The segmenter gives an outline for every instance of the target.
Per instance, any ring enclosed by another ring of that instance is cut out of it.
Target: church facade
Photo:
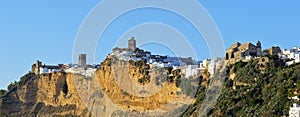
[[[262,50],[261,43],[259,40],[256,45],[255,45],[251,43],[246,43],[242,44],[238,42],[234,44],[231,46],[230,47],[230,48],[226,50],[226,60],[231,60],[236,61],[248,59],[256,57],[258,57],[262,56]]]

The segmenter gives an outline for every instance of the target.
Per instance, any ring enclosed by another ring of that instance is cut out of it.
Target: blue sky
[[[31,65],[37,60],[41,60],[46,64],[69,63],[72,61],[72,56],[74,40],[81,23],[85,17],[101,0],[77,1],[66,1],[56,0],[48,1],[28,0],[24,1],[6,0],[0,1],[0,51],[1,55],[0,60],[1,67],[0,74],[0,88],[5,89],[10,82],[17,80],[31,69]],[[274,45],[278,45],[282,48],[290,48],[294,46],[300,46],[300,0],[294,0],[285,1],[275,0],[260,0],[244,1],[232,0],[228,1],[206,0],[198,0],[208,11],[215,21],[222,35],[226,48],[236,41],[245,42],[251,42],[255,43],[260,39],[265,49]],[[129,13],[117,20],[126,27],[133,25],[130,19],[134,14],[144,14],[146,20],[152,17],[155,22],[156,21],[167,23],[176,27],[185,27],[188,29],[181,31],[190,38],[200,36],[193,33],[192,28],[189,29],[185,23],[175,23],[181,20],[169,13],[161,12],[154,9],[142,9],[142,10]],[[106,41],[109,42],[122,34],[122,30],[112,26],[105,35]],[[105,44],[101,43],[97,48],[96,58],[95,62],[100,63],[101,61],[110,50],[105,48]],[[194,43],[200,49],[205,51],[207,48],[203,40],[199,43]],[[198,51],[199,59],[203,59],[209,57],[209,53]],[[144,49],[158,49],[157,45],[146,45]],[[169,16],[170,19],[153,18],[159,15]],[[110,43],[107,45],[113,45],[116,43]],[[114,32],[119,32],[117,36]],[[121,26],[116,23],[115,26]],[[189,41],[193,42],[193,38]],[[164,50],[162,46],[160,50]]]

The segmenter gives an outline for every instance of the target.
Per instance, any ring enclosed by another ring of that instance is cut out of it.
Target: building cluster
[[[272,46],[271,48],[264,50],[263,51],[263,55],[262,53],[263,56],[272,55],[279,55],[280,56],[282,52],[279,46]]]
[[[182,58],[165,56],[157,55],[152,55],[151,52],[147,51],[145,51],[136,47],[136,41],[134,37],[133,37],[129,40],[128,41],[128,47],[126,48],[119,48],[117,47],[113,49],[113,51],[112,55],[113,55],[119,58],[118,59],[127,61],[132,60],[140,61],[141,60],[147,60],[147,63],[159,67],[165,67],[182,66],[187,64],[185,63],[191,63],[192,65],[193,61],[192,58]],[[186,62],[181,62],[181,60],[185,61]]]
[[[212,60],[208,59],[207,59],[202,62],[193,60],[191,57],[184,58],[180,57],[175,57],[156,55],[152,55],[151,52],[145,51],[136,47],[136,41],[134,37],[132,37],[128,42],[128,47],[126,48],[119,48],[117,47],[113,49],[112,55],[116,57],[120,60],[128,61],[131,60],[137,60],[135,61],[146,60],[148,65],[149,64],[155,67],[171,67],[174,69],[180,69],[182,74],[187,78],[199,76],[201,72],[201,71],[206,70],[212,75],[215,73],[216,69],[215,69],[221,60],[221,59]],[[36,63],[32,65],[32,72],[36,74],[41,74],[57,72],[64,71],[66,72],[77,73],[88,76],[92,76],[91,75],[96,69],[100,67],[100,65],[88,65],[86,60],[87,58],[86,54],[79,54],[78,59],[78,64],[68,64],[46,65],[41,62],[42,61],[37,61]]]
[[[136,47],[136,41],[134,37],[132,37],[128,42],[128,47],[126,48],[121,48],[117,47],[112,50],[113,51],[111,55],[116,57],[120,60],[128,61],[131,60],[137,60],[135,61],[146,60],[148,65],[149,64],[155,67],[171,67],[174,69],[180,69],[182,74],[187,78],[191,77],[195,77],[199,75],[200,75],[201,70],[209,70],[210,73],[213,74],[215,73],[215,69],[217,65],[221,60],[221,59],[212,60],[208,59],[203,61],[203,62],[193,60],[192,57],[183,58],[181,57],[175,57],[156,55],[152,55],[151,52],[145,51]]]
[[[171,67],[174,69],[180,69],[182,74],[186,77],[194,77],[200,75],[201,71],[207,71],[209,74],[209,76],[213,76],[220,67],[220,63],[225,59],[221,58],[217,58],[213,60],[209,59],[206,59],[202,61],[195,61],[190,57],[186,58],[165,56],[157,55],[152,55],[151,52],[140,49],[136,47],[136,41],[133,36],[128,42],[128,48],[121,48],[117,47],[112,49],[112,53],[111,56],[115,56],[120,60],[128,61],[133,60],[138,61],[142,60],[146,60],[148,65],[149,64],[155,67]],[[286,61],[286,65],[291,65],[300,62],[300,48],[296,47],[289,49],[285,49],[282,51],[277,45],[265,50],[262,50],[262,45],[259,40],[255,45],[249,42],[242,44],[238,42],[229,47],[226,51],[225,60],[227,60],[229,64],[232,64],[239,61],[244,61],[246,62],[253,59],[259,58],[266,59],[266,58],[262,56],[278,55],[282,59]],[[44,65],[39,61],[32,65],[32,72],[38,74],[56,72],[61,71],[65,71],[74,72],[74,68],[82,67],[89,68],[94,70],[100,66],[98,65],[86,65],[86,58],[87,58],[86,54],[80,54],[78,60],[78,64],[68,64],[48,65]],[[261,62],[262,64],[265,62]]]
[[[285,49],[281,50],[279,46],[273,46],[270,48],[262,51],[261,43],[259,40],[256,45],[255,45],[251,43],[246,43],[242,44],[238,42],[229,47],[226,51],[225,59],[227,60],[229,64],[232,64],[239,61],[243,61],[246,62],[253,59],[258,59],[259,61],[258,63],[260,67],[261,72],[264,72],[266,68],[263,66],[266,66],[266,62],[269,62],[269,58],[265,56],[268,56],[277,55],[280,59],[286,61],[286,65],[289,66],[300,62],[300,48],[298,47],[294,47],[291,49]],[[294,103],[290,108],[289,113],[289,117],[300,117],[300,107],[298,104]],[[210,66],[208,62],[207,61],[203,61],[203,63],[199,66]],[[295,97],[291,97],[291,99],[298,100],[300,100],[299,99],[296,95]],[[211,72],[209,73],[214,73],[213,70],[208,70]],[[207,67],[210,68],[214,68],[212,67]]]
[[[287,60],[286,65],[288,65],[288,66],[293,64],[298,63],[300,62],[300,48],[298,47],[294,47],[291,49],[284,49],[282,52],[281,59],[283,59]]]
[[[36,63],[32,65],[32,72],[36,74],[48,73],[61,71],[67,68],[66,67],[66,66],[62,64],[54,65],[45,65],[45,64],[43,65],[41,61],[36,61]]]
[[[227,61],[228,59],[230,63],[233,63],[237,61],[244,60],[249,60],[254,58],[259,57],[262,55],[262,50],[261,43],[259,40],[256,45],[255,45],[251,43],[246,43],[242,44],[238,42],[229,47],[230,48],[226,50],[226,54],[225,57]]]
[[[209,59],[207,59],[203,60],[200,64],[200,68],[199,66],[200,71],[206,70],[210,75],[210,76],[214,75],[217,71],[218,70],[220,69],[220,65],[223,59],[221,58],[217,58],[213,60]]]
[[[75,73],[79,72],[73,69],[82,68],[84,68],[86,70],[91,69],[96,70],[94,69],[99,68],[99,65],[87,65],[86,62],[86,54],[79,54],[78,59],[78,64],[64,64],[50,65],[46,65],[44,64],[40,61],[36,61],[36,63],[32,65],[32,69],[31,71],[36,74],[41,74],[48,73],[59,72],[63,71]]]
[[[229,47],[226,51],[225,59],[228,60],[229,64],[232,64],[239,61],[243,61],[246,62],[253,59],[259,58],[263,56],[277,55],[281,59],[286,61],[286,65],[288,66],[300,62],[300,49],[299,47],[295,47],[291,49],[287,49],[281,50],[282,49],[278,46],[272,46],[272,47],[268,49],[262,50],[261,42],[259,40],[255,46],[254,44],[247,42],[249,43],[246,43],[242,44],[238,42]]]
[[[253,59],[259,58],[262,60],[268,59],[263,56],[277,55],[282,59],[286,61],[286,65],[291,65],[300,62],[300,47],[295,47],[291,49],[287,49],[281,50],[279,46],[274,46],[268,49],[262,50],[262,45],[259,40],[255,45],[249,42],[242,44],[238,42],[229,47],[226,51],[225,58],[217,58],[212,60],[210,59],[206,59],[202,61],[195,61],[190,57],[186,58],[165,56],[157,55],[152,55],[151,52],[140,49],[136,47],[136,41],[133,36],[128,42],[128,48],[121,48],[117,47],[112,50],[113,51],[111,55],[116,57],[120,60],[128,61],[131,60],[139,61],[142,60],[146,60],[148,65],[149,64],[155,67],[171,67],[174,69],[180,69],[182,74],[187,78],[192,77],[198,76],[201,72],[206,71],[209,73],[209,76],[213,76],[220,68],[220,64],[224,59],[228,61],[229,65],[239,61],[243,61],[246,62]],[[47,65],[43,64],[39,61],[32,65],[32,72],[39,74],[55,72],[64,71],[78,73],[79,71],[75,69],[83,67],[86,69],[84,70],[90,69],[91,71],[95,71],[95,69],[99,68],[99,65],[87,65],[86,62],[87,57],[86,54],[80,54],[78,58],[78,64],[69,64]],[[265,62],[259,62],[262,64]]]

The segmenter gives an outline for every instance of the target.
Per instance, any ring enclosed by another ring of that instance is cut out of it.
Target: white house
[[[289,117],[300,117],[300,106],[298,104],[294,103],[292,107],[290,107],[289,113]]]
[[[204,69],[207,68],[210,63],[211,60],[210,59],[207,59],[203,60],[200,64],[200,69]]]
[[[171,64],[159,62],[156,62],[152,63],[153,66],[158,67],[173,67],[173,65]]]
[[[222,60],[222,58],[217,58],[213,60],[209,59],[207,59],[203,60],[200,64],[199,70],[205,70],[207,67],[209,74],[210,72],[210,76],[213,76],[215,73],[220,64],[220,63]]]
[[[299,63],[300,61],[300,53],[296,54],[295,55],[295,63]]]
[[[82,67],[75,67],[67,69],[66,72],[69,73],[80,74],[87,77],[93,77],[94,74],[97,69],[98,68],[94,68],[94,66],[90,67],[92,66],[87,66],[86,68]]]
[[[219,67],[220,63],[222,60],[222,58],[217,58],[213,60],[212,59],[208,67],[208,71],[212,77],[216,72],[218,67]]]
[[[212,77],[215,73],[215,70],[217,66],[217,61],[213,60],[209,62],[211,63],[208,65],[208,71]]]
[[[197,76],[200,72],[199,73],[198,65],[188,65],[185,70],[185,76],[186,78],[193,77]]]
[[[40,74],[47,73],[58,72],[62,70],[57,66],[41,66],[43,67],[39,67]]]
[[[292,59],[291,61],[287,61],[286,64],[287,66],[291,65],[295,63],[299,63],[300,61],[300,48],[298,47],[293,47],[292,49],[288,50],[289,49],[284,49],[282,53],[281,59]]]

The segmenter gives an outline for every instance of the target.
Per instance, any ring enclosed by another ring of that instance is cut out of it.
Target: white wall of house
[[[300,53],[296,54],[295,55],[295,63],[299,63],[300,61]]]
[[[39,68],[40,74],[45,73],[49,72],[48,71],[48,69],[46,68],[41,67]]]
[[[59,72],[61,70],[57,69],[50,69],[41,67],[39,68],[40,74],[47,73]]]
[[[198,65],[189,65],[186,67],[185,74],[186,79],[187,78],[197,76],[199,74]]]
[[[208,71],[212,77],[215,73],[216,63],[213,61],[211,61],[208,67]]]
[[[289,50],[287,49],[285,49],[283,50],[281,58],[284,59],[294,59],[294,60],[286,62],[286,66],[287,64],[288,66],[293,64],[295,63],[299,63],[300,61],[300,48],[298,47],[293,47],[293,48]]]
[[[294,61],[289,61],[285,63],[287,67],[288,66],[295,64],[294,63]]]
[[[289,117],[300,117],[300,106],[298,104],[294,103],[292,107],[290,107],[289,113]]]
[[[213,60],[212,59],[209,65],[208,71],[212,77],[216,72],[216,69],[219,67],[222,60],[222,58],[217,58]]]
[[[156,67],[173,67],[173,64],[163,63],[159,62],[161,63],[157,62],[153,62],[152,65]]]

